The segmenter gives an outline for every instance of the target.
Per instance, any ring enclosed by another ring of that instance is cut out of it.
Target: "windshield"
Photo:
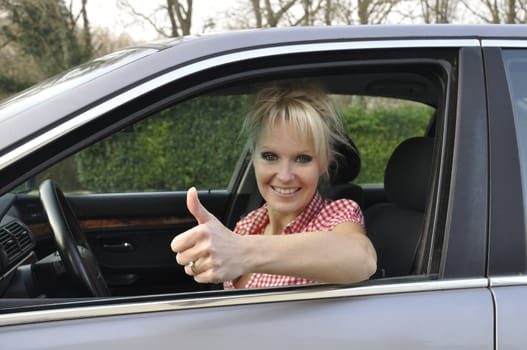
[[[135,48],[124,49],[88,62],[80,65],[37,84],[30,88],[18,94],[3,101],[0,105],[0,124],[16,115],[21,111],[35,106],[44,101],[65,91],[78,86],[138,59],[145,57],[159,50],[151,47],[148,48],[140,47]]]

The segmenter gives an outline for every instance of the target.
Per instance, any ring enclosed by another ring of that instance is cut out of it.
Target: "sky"
[[[117,0],[87,0],[89,21],[92,27],[101,27],[111,29],[117,36],[122,32],[126,32],[135,40],[152,40],[158,38],[157,34],[150,25],[146,24],[142,26],[130,24],[134,21],[117,8]],[[235,4],[237,0],[193,0],[193,27],[195,31],[203,26],[202,20],[207,17],[214,16],[224,12]],[[165,3],[165,0],[128,0],[130,4],[136,6],[136,10],[146,14],[152,13],[156,7]],[[73,0],[74,11],[80,8],[81,0]]]
[[[131,37],[134,42],[148,41],[158,39],[159,35],[155,31],[151,25],[147,23],[139,24],[133,24],[134,18],[128,15],[118,8],[118,0],[87,0],[88,12],[90,23],[92,28],[100,27],[111,29],[115,37],[119,37],[121,33],[125,33]],[[226,12],[240,7],[240,0],[193,0],[192,34],[203,33],[204,19],[212,17],[218,25],[212,31],[220,31],[225,30],[225,24],[222,28],[222,17],[227,22]],[[167,0],[127,0],[131,5],[135,6],[136,11],[145,14],[152,14],[157,7],[165,4]],[[73,10],[75,14],[80,8],[81,0],[70,0],[73,5]],[[456,14],[460,15],[459,11],[467,11],[458,7]],[[461,15],[462,21],[466,21],[467,16]],[[399,23],[400,21],[394,19],[393,23]],[[162,18],[159,18],[156,23],[160,23]]]

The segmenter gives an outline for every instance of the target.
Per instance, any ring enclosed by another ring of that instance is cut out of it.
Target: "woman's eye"
[[[270,152],[262,152],[261,155],[262,159],[269,161],[272,161],[277,159],[277,157],[274,153]]]
[[[312,156],[306,155],[299,155],[296,159],[297,162],[300,163],[308,163],[312,161]]]

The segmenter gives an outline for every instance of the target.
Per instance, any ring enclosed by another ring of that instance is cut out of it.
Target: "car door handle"
[[[103,249],[108,251],[117,252],[130,252],[135,250],[135,248],[133,244],[128,242],[123,242],[119,243],[111,244],[107,243],[103,243]]]

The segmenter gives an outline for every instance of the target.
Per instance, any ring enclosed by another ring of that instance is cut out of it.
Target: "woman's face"
[[[312,142],[306,143],[295,129],[287,122],[278,121],[269,128],[264,128],[257,143],[253,160],[258,188],[261,194],[266,201],[271,214],[275,213],[284,216],[297,217],[309,203],[317,189],[318,181],[323,172]]]

